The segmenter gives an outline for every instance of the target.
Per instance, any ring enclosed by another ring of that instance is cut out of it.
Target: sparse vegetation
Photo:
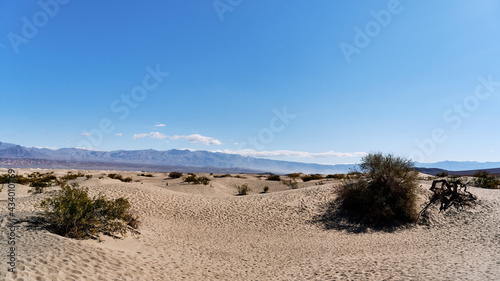
[[[214,175],[214,178],[220,178],[229,177],[232,175],[228,174],[222,174],[220,175]]]
[[[109,176],[108,177],[112,179],[116,179],[121,181],[124,182],[132,182],[133,179],[130,177],[122,178],[124,177],[120,174],[111,173],[107,175]]]
[[[320,180],[325,178],[322,175],[318,174],[312,174],[310,175],[306,175],[302,176],[302,178],[303,182],[307,182],[313,180]]]
[[[142,174],[138,174],[138,176],[149,177],[153,177],[153,175],[152,174],[148,174],[140,173]]]
[[[60,179],[61,182],[66,182],[72,180],[74,180],[80,177],[84,177],[86,175],[80,172],[74,174],[70,171],[68,171],[66,175],[62,176]]]
[[[268,187],[267,185],[263,187],[263,193],[267,193],[269,190],[269,185]]]
[[[130,212],[131,205],[128,200],[122,197],[114,200],[108,200],[102,195],[92,198],[88,197],[88,188],[79,188],[75,186],[63,185],[60,190],[53,196],[42,201],[40,205],[43,210],[42,216],[46,219],[53,231],[58,234],[67,237],[81,239],[93,236],[99,232],[114,234],[116,233],[125,234],[128,227],[135,229],[139,226],[139,219]]]
[[[330,174],[325,177],[325,178],[330,179],[335,179],[340,180],[348,178],[346,174]]]
[[[416,173],[413,168],[413,161],[404,158],[391,155],[393,154],[384,155],[380,153],[364,156],[360,165],[361,170],[367,174],[367,178],[361,177],[355,180],[346,181],[338,190],[340,207],[353,217],[360,219],[368,225],[375,226],[386,226],[401,223],[409,223],[416,222],[418,218],[418,214],[416,207],[417,171]]]
[[[295,180],[301,177],[302,175],[302,173],[293,173],[285,175],[291,179]]]
[[[279,175],[269,175],[267,178],[267,180],[272,181],[280,181],[281,179]]]
[[[249,186],[247,185],[249,184],[244,184],[240,186],[236,186],[238,193],[238,195],[247,195],[251,190]]]
[[[127,177],[125,178],[124,178],[120,181],[125,182],[132,182],[132,178],[131,177]]]
[[[439,177],[448,177],[449,174],[446,172],[439,172],[441,173],[437,173],[436,176]]]
[[[112,179],[116,179],[121,180],[123,179],[123,176],[120,174],[113,173],[109,173],[107,176]]]
[[[169,177],[173,179],[180,178],[183,176],[183,173],[177,172],[170,172],[169,175]]]
[[[472,176],[476,178],[472,181],[473,185],[477,187],[492,189],[496,189],[500,188],[500,180],[497,176],[493,175],[486,171],[478,171]]]
[[[192,174],[190,175],[188,175],[184,180],[184,182],[196,184],[199,184],[208,185],[210,181],[211,180],[207,177],[204,176],[200,177],[195,176],[197,175]]]
[[[287,186],[291,188],[292,189],[297,189],[298,187],[298,182],[294,180],[290,179],[291,180],[281,180],[282,183]]]
[[[347,178],[354,179],[360,178],[364,175],[360,172],[356,171],[352,171],[347,174]]]

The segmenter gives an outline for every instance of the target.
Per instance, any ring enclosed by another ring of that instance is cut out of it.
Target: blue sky
[[[0,89],[2,101],[0,140],[30,147],[85,147],[98,150],[141,149],[167,150],[184,148],[225,152],[284,160],[332,164],[357,162],[364,153],[375,151],[391,152],[423,162],[450,160],[500,161],[500,112],[500,4],[495,1],[372,1],[365,3],[350,1],[262,1],[232,0],[200,1],[93,1],[61,0],[21,1],[0,1]]]

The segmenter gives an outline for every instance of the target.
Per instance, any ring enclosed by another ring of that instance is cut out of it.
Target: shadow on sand
[[[350,214],[341,208],[340,200],[336,199],[325,206],[321,213],[313,217],[310,222],[314,224],[319,224],[327,230],[332,230],[345,231],[351,233],[366,233],[370,231],[374,231],[387,232],[391,233],[404,228],[404,225],[400,223],[395,223],[388,226],[373,226],[369,225],[361,218]]]

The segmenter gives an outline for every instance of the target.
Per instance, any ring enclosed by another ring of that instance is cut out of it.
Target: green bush
[[[250,190],[251,192],[251,190],[248,185],[249,184],[244,184],[240,186],[238,186],[236,187],[238,192],[238,195],[247,195]]]
[[[267,178],[267,180],[272,181],[280,181],[281,179],[279,175],[269,175]]]
[[[74,186],[63,185],[60,190],[53,196],[42,201],[40,205],[43,211],[42,215],[47,221],[56,234],[68,237],[80,239],[93,236],[99,232],[114,234],[118,233],[125,234],[128,226],[136,229],[139,225],[139,219],[130,212],[130,204],[126,198],[119,198],[111,201],[100,195],[93,198],[88,197],[88,188],[78,188]]]
[[[318,174],[310,174],[312,175],[308,175],[302,176],[302,180],[305,182],[313,180],[319,180],[325,178],[322,175]]]
[[[177,172],[170,172],[169,175],[169,177],[173,179],[180,178],[183,176],[183,173]]]
[[[361,159],[360,169],[367,174],[367,178],[361,177],[357,179],[344,182],[340,187],[338,191],[340,205],[347,213],[364,221],[366,224],[374,226],[385,226],[405,223],[416,222],[418,218],[418,213],[416,207],[417,173],[413,168],[413,161],[400,157],[396,157],[391,154],[385,155],[381,153],[369,154]]]

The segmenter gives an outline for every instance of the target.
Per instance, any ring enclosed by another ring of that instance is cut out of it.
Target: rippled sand
[[[7,232],[8,219],[6,185],[0,195],[0,246],[1,252],[0,279],[7,280],[345,280],[500,280],[500,190],[469,189],[479,197],[479,203],[473,208],[460,211],[451,209],[445,213],[438,212],[437,207],[431,209],[431,226],[417,226],[392,232],[367,231],[363,234],[328,228],[314,220],[335,197],[334,188],[339,182],[332,181],[300,183],[300,189],[291,190],[278,182],[272,182],[245,174],[243,179],[233,177],[213,179],[210,186],[196,186],[183,184],[178,180],[165,180],[165,174],[155,172],[153,178],[139,177],[137,173],[119,172],[142,182],[124,183],[106,178],[98,180],[99,171],[92,171],[93,179],[77,179],[81,186],[89,187],[91,194],[101,193],[110,198],[126,196],[142,221],[140,235],[128,234],[123,240],[103,236],[103,242],[92,240],[79,241],[61,237],[31,224],[26,220],[38,211],[37,205],[47,194],[31,195],[25,186],[17,186],[16,218],[23,221],[17,231],[17,276],[7,272]],[[253,190],[249,196],[236,196],[235,185],[247,183]],[[270,193],[260,194],[265,184],[270,187]],[[423,189],[428,189],[430,182],[422,182]],[[26,173],[34,170],[24,169],[17,172]],[[67,171],[57,170],[60,175]]]

